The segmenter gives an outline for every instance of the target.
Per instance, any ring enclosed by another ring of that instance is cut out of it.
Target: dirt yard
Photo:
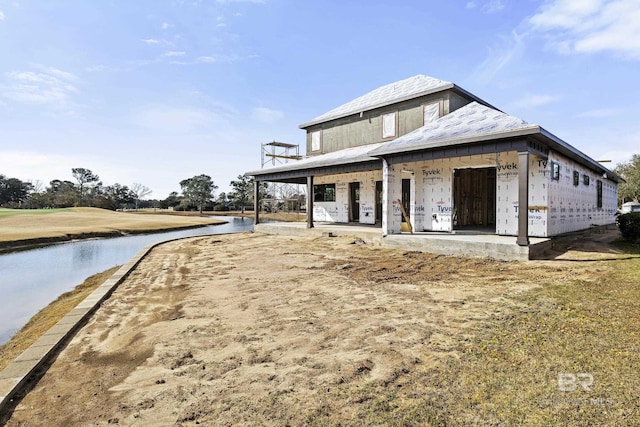
[[[638,366],[637,325],[624,319],[638,315],[638,276],[640,257],[609,245],[611,234],[567,241],[559,259],[524,263],[450,257],[386,249],[366,244],[355,238],[301,238],[244,233],[240,235],[196,238],[166,244],[154,249],[75,337],[33,389],[18,404],[6,425],[131,425],[142,426],[177,425],[581,425],[584,420],[600,425],[631,425],[637,418],[639,380],[631,378]],[[571,329],[573,338],[598,347],[585,356],[580,347],[565,355],[566,346],[547,348],[563,325],[544,322],[567,322],[567,306],[577,318],[592,307],[585,302],[576,309],[569,300],[575,290],[593,295],[592,286],[607,286],[606,277],[627,267],[632,274],[614,278],[621,288],[598,302],[615,328],[607,328],[608,338],[601,337],[591,324]],[[598,386],[589,394],[562,395],[555,385],[558,372],[585,372],[593,372]],[[570,398],[610,398],[601,406],[550,400]]]

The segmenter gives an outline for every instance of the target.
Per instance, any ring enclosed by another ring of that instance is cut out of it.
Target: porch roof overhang
[[[402,163],[453,157],[495,153],[509,151],[527,151],[547,159],[549,148],[617,183],[626,182],[622,177],[602,165],[598,162],[539,126],[534,126],[528,129],[490,134],[450,140],[442,140],[425,142],[401,149],[387,149],[383,147],[370,153],[371,155],[385,159],[390,163]]]
[[[596,161],[538,125],[528,123],[522,120],[476,102],[472,102],[448,115],[385,144],[369,152],[369,155],[383,158],[389,162],[394,163],[479,154],[485,154],[506,151],[528,151],[546,159],[549,150],[553,150],[616,182],[625,182],[622,178]]]
[[[334,174],[372,170],[378,170],[382,168],[382,160],[378,158],[370,156],[368,152],[382,145],[382,143],[377,143],[345,149],[321,155],[314,156],[279,166],[248,172],[244,175],[253,176],[256,181],[267,181],[297,183],[306,183],[306,176],[314,176],[328,174]]]

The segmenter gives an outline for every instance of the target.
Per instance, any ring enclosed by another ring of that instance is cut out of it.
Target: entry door
[[[382,223],[382,208],[383,192],[383,188],[382,181],[376,181],[375,188],[375,219],[376,223]]]
[[[349,211],[349,222],[359,222],[360,200],[360,182],[353,182],[349,184],[349,192],[350,196]]]

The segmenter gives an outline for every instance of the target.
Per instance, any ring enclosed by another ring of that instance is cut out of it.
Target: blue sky
[[[304,145],[304,133],[298,125],[380,86],[421,73],[453,82],[508,113],[541,126],[596,159],[611,159],[610,169],[640,150],[640,0],[475,0],[471,1],[285,0],[140,0],[136,1],[34,0],[0,0],[0,174],[48,184],[51,179],[71,179],[71,167],[86,167],[98,174],[105,185],[141,183],[153,189],[152,198],[164,198],[172,191],[179,191],[179,181],[201,173],[210,175],[223,192],[239,173],[260,168],[260,144],[274,140]]]

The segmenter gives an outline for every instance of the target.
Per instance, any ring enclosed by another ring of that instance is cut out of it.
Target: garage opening
[[[467,168],[465,169],[455,169],[454,174],[453,191],[454,197],[453,228],[457,230],[466,230],[480,232],[495,233],[496,227],[496,168]]]

